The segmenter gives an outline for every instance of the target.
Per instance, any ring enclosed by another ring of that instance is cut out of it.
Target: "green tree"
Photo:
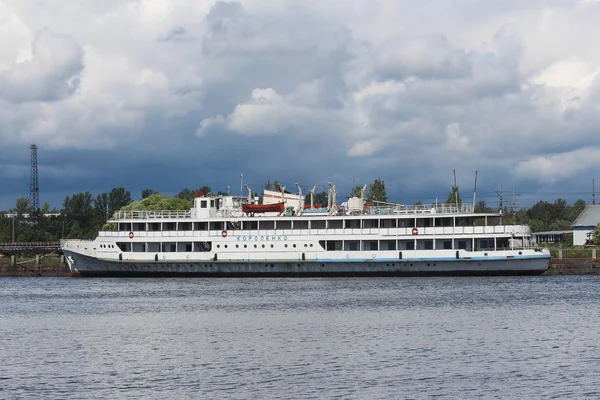
[[[266,184],[264,186],[264,190],[274,190],[273,185],[269,179]]]
[[[192,207],[192,203],[188,200],[177,197],[171,198],[157,193],[139,201],[135,201],[122,208],[122,210],[134,211],[135,210],[152,210],[156,211],[165,210],[188,210]]]
[[[121,187],[119,188],[114,188],[110,191],[109,196],[109,203],[110,209],[109,207],[110,213],[120,209],[128,204],[132,201],[131,194],[130,192]]]
[[[151,189],[144,189],[141,194],[142,199],[144,199],[156,193],[158,193]]]
[[[375,179],[373,183],[369,185],[367,199],[369,201],[383,202],[387,202],[387,196],[386,189],[384,181],[379,179]]]
[[[462,206],[462,200],[460,195],[459,188],[458,186],[453,186],[445,202],[445,204],[450,205],[457,205],[458,207]]]
[[[175,197],[176,198],[189,201],[193,201],[194,196],[194,192],[188,188],[184,188],[183,190],[178,193]]]
[[[28,213],[30,210],[30,203],[29,198],[25,197],[20,197],[16,199],[15,209],[14,207],[13,212],[17,214],[17,218],[19,218],[23,216],[23,214]]]

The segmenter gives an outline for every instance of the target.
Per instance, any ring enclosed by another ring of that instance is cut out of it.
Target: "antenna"
[[[515,188],[513,185],[513,202],[512,206],[513,216],[513,224],[517,225],[516,224],[516,195]]]
[[[242,197],[243,193],[243,173],[241,173],[240,178],[240,197]]]
[[[476,195],[477,183],[477,177],[478,173],[479,172],[475,171],[475,181],[474,186],[473,203],[473,213],[475,210]]]
[[[455,200],[456,206],[458,209],[458,193],[456,179],[456,172],[457,171],[453,170],[454,180],[454,184],[453,189],[455,192]],[[457,189],[454,189],[455,188]]]
[[[593,178],[592,181],[592,204],[594,205],[596,204],[595,199],[595,182]]]
[[[30,185],[30,194],[29,198],[30,202],[30,206],[33,212],[37,212],[40,208],[39,201],[39,193],[38,170],[37,149],[37,145],[31,143],[30,147],[31,153],[31,162]]]

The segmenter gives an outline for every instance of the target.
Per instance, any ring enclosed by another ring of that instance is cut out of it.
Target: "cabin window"
[[[201,208],[203,209],[207,208],[207,202],[206,200],[202,200],[200,203]]]
[[[377,219],[364,219],[363,222],[363,228],[378,228],[379,226],[379,220]]]
[[[176,252],[177,250],[177,244],[175,243],[162,243],[162,252]]]
[[[398,222],[398,227],[400,228],[404,228],[413,227],[414,225],[414,220],[412,219],[399,219]]]
[[[193,251],[196,252],[207,252],[211,250],[211,242],[194,242],[193,245]]]
[[[178,231],[191,231],[192,229],[192,223],[190,222],[179,222],[178,225]]]
[[[326,250],[329,251],[339,251],[343,250],[343,242],[340,240],[328,240],[330,241],[326,241]]]
[[[331,220],[327,221],[327,228],[330,229],[343,229],[343,220]]]
[[[360,229],[360,220],[358,219],[352,219],[350,220],[344,220],[346,230],[347,229]]]
[[[148,231],[161,231],[161,224],[159,223],[148,223]]]
[[[276,224],[276,230],[287,230],[291,229],[292,225],[291,221],[287,220],[282,220],[284,221],[277,221]]]
[[[394,240],[382,240],[380,243],[380,249],[383,250],[396,250],[396,241]]]
[[[215,200],[211,200],[210,203],[211,208],[214,208],[215,206]]]
[[[242,226],[242,230],[258,230],[258,221],[243,221]]]
[[[118,225],[118,229],[119,231],[123,231],[127,232],[132,230],[132,224],[130,223],[119,223]]]
[[[312,220],[314,221],[310,221],[310,229],[326,229],[326,221],[324,220]]]
[[[132,231],[145,231],[146,229],[146,224],[144,223],[135,223],[134,222]]]
[[[146,243],[133,242],[132,245],[132,252],[144,252],[146,251],[145,244]]]
[[[452,242],[448,240],[443,242],[443,248],[446,249],[452,249]]]
[[[272,220],[268,220],[266,221],[260,221],[259,224],[259,229],[262,230],[274,230],[275,228],[275,222]]]
[[[356,240],[348,240],[344,242],[344,250],[349,251],[359,251],[360,249],[360,241]]]
[[[463,240],[459,240],[461,241],[458,241],[458,249],[466,249],[467,247],[467,242]]]
[[[433,240],[424,240],[424,249],[428,250],[432,250],[433,248]]]
[[[224,223],[221,221],[217,221],[219,222],[210,222],[210,230],[223,230],[224,228]]]
[[[397,222],[396,219],[382,219],[381,222],[381,227],[384,228],[396,228],[397,224],[395,223]]]
[[[208,230],[208,223],[206,222],[195,222],[194,221],[193,226],[194,231],[204,231]]]
[[[119,249],[124,252],[128,252],[131,251],[131,243],[119,242],[116,243]]]
[[[226,226],[225,230],[237,230],[241,229],[242,223],[241,221],[227,221],[225,222]]]
[[[147,247],[147,251],[150,252],[155,253],[160,252],[161,248],[160,247],[160,243],[153,242],[149,242]]]
[[[486,249],[493,248],[493,240],[480,240],[480,246],[482,249]]]
[[[308,220],[294,220],[293,223],[293,229],[309,229],[309,227]]]
[[[326,241],[322,240],[321,241],[320,239],[319,244],[323,250],[325,249],[326,245]],[[293,246],[296,247],[296,245]]]
[[[162,226],[163,231],[175,231],[176,225],[176,223],[174,222],[164,222]]]
[[[375,240],[370,241],[366,240],[364,241],[363,242],[363,250],[366,251],[374,251],[378,250],[378,242]]]
[[[192,250],[192,243],[190,242],[180,242],[178,243],[177,244],[177,252],[191,252]]]
[[[437,227],[449,227],[453,226],[452,219],[453,218],[449,218],[445,217],[447,218],[436,218],[435,223]]]

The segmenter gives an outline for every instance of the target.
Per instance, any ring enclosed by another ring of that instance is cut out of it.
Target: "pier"
[[[5,255],[34,254],[48,254],[53,253],[58,254],[62,254],[59,242],[25,242],[21,243],[0,243],[0,254]]]

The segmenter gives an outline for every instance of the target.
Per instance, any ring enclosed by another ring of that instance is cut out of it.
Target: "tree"
[[[459,191],[459,187],[457,186],[453,186],[445,202],[445,204],[450,205],[455,205],[459,207],[462,206],[462,200]]]
[[[110,216],[111,212],[109,194],[105,192],[106,193],[101,193],[97,195],[94,201],[94,208],[97,215],[106,219]]]
[[[122,208],[122,210],[132,211],[143,210],[152,210],[156,211],[165,210],[188,210],[192,207],[192,203],[189,200],[176,197],[174,199],[157,193],[139,201],[135,201]]]
[[[175,197],[176,198],[189,201],[193,201],[194,195],[193,191],[188,188],[184,188],[183,190],[178,193]]]
[[[202,186],[197,190],[200,192],[205,196],[211,193],[212,193],[212,191],[210,187],[205,185],[203,186]],[[192,200],[193,202],[193,197]]]
[[[128,204],[132,201],[131,194],[130,192],[121,187],[122,188],[114,188],[110,191],[109,196],[109,211],[113,212],[120,209]]]
[[[373,183],[369,185],[368,193],[367,198],[368,201],[383,202],[387,202],[387,195],[384,181],[379,179],[375,179]]]
[[[29,210],[30,212],[30,202],[29,198],[25,197],[20,197],[16,199],[15,209],[14,207],[13,212],[17,214],[17,218],[19,218],[23,216],[23,214],[28,213]]]
[[[477,202],[474,207],[474,212],[481,213],[492,212],[493,210],[487,206],[486,202],[482,200],[481,200]]]
[[[266,184],[264,186],[264,190],[273,190],[273,186],[270,180],[268,180]]]
[[[144,189],[141,194],[142,199],[144,199],[156,193],[158,193],[151,189]]]

